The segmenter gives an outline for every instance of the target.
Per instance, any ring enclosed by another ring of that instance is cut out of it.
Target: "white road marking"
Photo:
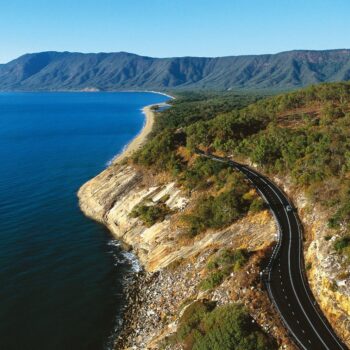
[[[263,182],[273,191],[282,205],[287,218],[289,228],[290,238],[292,233],[288,214],[283,204],[283,202],[279,196],[276,192],[264,178],[259,176],[248,168],[243,166],[239,167],[233,162],[230,163],[234,165],[234,168],[238,170],[243,172],[247,171],[255,177],[259,178]],[[303,307],[295,290],[294,285],[291,274],[290,258],[291,250],[291,238],[289,241],[288,266],[290,274],[289,276],[292,286],[294,293],[301,308],[304,314],[308,320],[311,326],[323,344],[327,347],[323,340],[315,329],[313,324],[306,313]],[[301,264],[301,260],[299,256],[299,271],[301,275],[304,288],[308,297],[316,312],[318,316],[337,343],[342,349],[344,349],[338,341],[332,332],[325,323],[319,314],[310,298],[308,291],[306,288],[302,273]],[[269,263],[270,264],[279,250],[281,245],[281,237],[280,237],[277,245],[274,250],[272,258]],[[299,342],[302,348],[306,350],[305,346],[303,344],[293,331],[288,327],[291,332]],[[299,230],[299,254],[302,253],[301,247],[301,243],[300,228]],[[275,213],[271,210],[272,213],[275,218],[280,229],[280,224]],[[212,158],[220,162],[228,162],[220,158],[212,157]],[[269,203],[264,194],[256,187],[258,191],[267,202]],[[270,292],[271,296],[273,295],[269,282],[267,285]],[[286,325],[288,325],[282,314],[280,314]],[[271,266],[269,269],[269,278],[271,278]],[[297,219],[296,218],[298,226],[299,229],[299,223]],[[287,198],[288,205],[290,203]],[[276,304],[273,298],[272,301]],[[204,155],[209,158],[210,156]],[[271,201],[274,203],[276,201]]]

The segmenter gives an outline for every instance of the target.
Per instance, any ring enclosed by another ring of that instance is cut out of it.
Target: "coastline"
[[[152,131],[155,119],[155,112],[151,109],[156,106],[162,107],[167,105],[165,101],[161,103],[158,103],[146,106],[142,108],[142,112],[145,116],[145,120],[142,128],[140,132],[123,148],[122,152],[116,155],[111,162],[111,165],[122,161],[133,154],[133,153],[141,148],[147,139],[148,136]]]
[[[158,203],[167,198],[166,203],[173,212],[183,211],[191,202],[187,194],[177,187],[175,182],[151,172],[144,171],[123,160],[143,145],[153,127],[155,112],[150,105],[144,109],[146,120],[141,131],[120,155],[116,156],[107,168],[80,188],[78,194],[80,208],[86,216],[104,225],[119,242],[139,260],[142,270],[133,274],[124,287],[125,302],[121,316],[121,323],[116,332],[113,350],[140,349],[159,349],[176,330],[184,300],[200,301],[204,295],[198,289],[208,256],[212,255],[219,248],[228,246],[234,249],[244,246],[253,251],[262,251],[270,246],[275,236],[275,222],[265,211],[257,217],[249,217],[234,224],[227,228],[199,238],[194,244],[180,246],[174,236],[177,232],[173,229],[170,217],[148,228],[136,218],[131,218],[130,213],[134,207],[146,199]],[[233,274],[229,283],[225,284],[220,291],[215,290],[207,296],[220,304],[226,304],[237,300],[248,305],[255,305],[249,286],[257,277],[258,269],[254,263],[244,276],[249,275],[243,292],[236,282],[238,275]],[[263,293],[258,289],[264,302],[262,307],[252,307],[253,318],[261,324],[272,329],[273,322],[279,326],[272,331],[281,338],[282,344],[289,344],[283,329]],[[248,241],[245,240],[246,232],[254,232],[254,237],[250,236]],[[174,350],[179,348],[170,347]]]
[[[147,286],[149,276],[145,270],[139,255],[135,251],[132,253],[137,260],[139,266],[137,270],[133,269],[132,274],[128,277],[128,281],[124,286],[125,300],[124,311],[121,316],[122,323],[117,326],[118,332],[110,334],[113,339],[113,347],[110,349],[117,349],[124,348],[133,332],[129,330],[133,328],[131,323],[137,321],[137,312],[140,308],[137,301],[143,287]],[[168,102],[161,102],[145,106],[141,109],[145,119],[142,127],[138,134],[128,143],[124,146],[121,152],[115,156],[112,160],[107,163],[107,168],[95,176],[98,177],[107,171],[108,173],[115,165],[120,166],[124,160],[125,160],[138,150],[145,144],[150,133],[152,132],[155,121],[155,117],[156,111],[152,108],[168,106]],[[79,204],[80,210],[89,218],[107,225],[93,215],[88,215],[83,204],[84,200],[81,191],[89,182],[94,180],[95,177],[82,185],[78,192]],[[113,237],[120,241],[126,252],[132,251],[132,246],[124,241],[122,237],[119,237],[107,226]],[[125,314],[126,310],[130,310],[133,305],[136,306],[134,311],[135,315],[129,315]],[[176,99],[174,97],[163,93],[151,91],[155,93],[167,96],[170,99]]]

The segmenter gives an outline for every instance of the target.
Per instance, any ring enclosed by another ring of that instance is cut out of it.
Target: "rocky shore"
[[[267,211],[252,215],[251,214],[223,230],[212,231],[189,242],[179,241],[179,230],[176,224],[177,214],[191,205],[191,199],[163,174],[157,174],[116,162],[95,178],[86,183],[79,191],[80,206],[86,215],[106,225],[115,237],[126,243],[140,259],[145,271],[137,275],[127,289],[127,305],[124,315],[124,323],[116,343],[116,349],[181,349],[178,345],[167,344],[166,338],[176,331],[178,321],[184,304],[204,299],[214,300],[219,304],[238,302],[246,305],[252,316],[263,329],[276,339],[281,349],[294,349],[280,321],[259,281],[258,275],[260,264],[276,237],[275,222]],[[206,273],[205,266],[209,256],[223,248],[244,248],[253,253],[254,258],[243,272],[231,275],[221,286],[209,292],[199,290],[198,285]],[[148,228],[139,219],[130,217],[130,213],[135,206],[146,199],[155,203],[166,197],[173,214]],[[339,297],[329,299],[333,292],[324,298],[325,293],[324,284],[315,284],[316,279],[311,277],[311,284],[324,310],[340,310],[331,318],[340,322],[336,327],[343,338],[347,339],[346,329],[338,325],[346,325]],[[312,220],[301,195],[289,188],[285,188],[293,197],[299,208],[307,231],[312,231],[312,225],[320,220]],[[337,296],[346,295],[347,287],[340,285],[336,292]],[[318,238],[320,247],[330,244],[323,239]],[[330,277],[330,272],[322,268],[319,273]],[[326,260],[328,256],[317,253],[317,259]],[[315,244],[310,244],[308,254],[313,251]],[[308,240],[316,239],[309,234]]]
[[[144,267],[145,271],[137,276],[126,292],[128,301],[124,316],[124,323],[116,343],[116,349],[180,349],[179,345],[167,343],[168,336],[176,331],[178,321],[184,306],[197,300],[209,299],[221,304],[236,302],[246,305],[255,321],[285,349],[294,349],[287,336],[260,283],[259,275],[260,265],[276,238],[276,227],[273,219],[268,211],[250,214],[225,229],[208,231],[205,235],[200,235],[191,241],[181,240],[181,230],[177,224],[177,216],[191,204],[191,198],[164,174],[157,174],[140,169],[128,164],[116,162],[95,178],[86,183],[79,191],[80,206],[86,215],[106,225],[115,237],[129,245]],[[209,257],[224,248],[231,249],[248,249],[252,257],[245,270],[230,275],[221,286],[209,291],[202,291],[198,286],[207,273],[206,266]],[[135,206],[146,200],[155,204],[164,199],[171,212],[163,221],[147,227],[138,219],[129,216]]]
[[[295,349],[260,283],[259,274],[260,268],[274,243],[276,238],[276,227],[273,219],[268,211],[251,214],[222,230],[210,230],[190,241],[181,239],[181,229],[178,224],[178,215],[191,205],[191,195],[182,191],[180,187],[165,174],[154,173],[136,167],[127,162],[124,156],[118,158],[103,172],[82,186],[78,194],[80,206],[85,215],[104,224],[116,238],[122,241],[136,254],[145,270],[135,275],[126,290],[127,302],[122,329],[116,340],[115,349],[166,349],[179,350],[181,346],[168,341],[176,330],[183,309],[188,305],[199,300],[211,300],[220,305],[235,302],[244,304],[256,323],[277,341],[280,349]],[[331,304],[338,313],[330,318],[348,327],[345,318],[348,305],[343,303],[342,295],[348,295],[348,286],[340,283],[336,291],[329,294],[323,283],[332,274],[323,267],[318,271],[315,265],[326,267],[327,258],[324,240],[324,228],[315,227],[314,221],[320,222],[321,218],[312,216],[306,208],[304,197],[288,187],[288,180],[274,179],[277,183],[283,184],[301,210],[301,216],[309,233],[308,242],[317,239],[316,243],[309,244],[307,257],[310,261],[316,257],[310,273],[311,285],[325,312],[330,311]],[[245,249],[250,252],[251,257],[246,267],[241,271],[232,273],[221,285],[209,291],[202,291],[198,286],[207,273],[206,266],[208,258],[224,248],[233,249]],[[163,200],[171,212],[164,220],[147,227],[139,218],[132,218],[130,214],[135,206],[146,201],[156,204]],[[346,341],[348,335],[342,326],[335,326]],[[146,133],[138,148],[144,142]]]

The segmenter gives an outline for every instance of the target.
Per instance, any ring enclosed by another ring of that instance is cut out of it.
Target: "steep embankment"
[[[140,56],[124,52],[88,54],[65,52],[44,52],[24,55],[6,64],[0,66],[0,90],[24,90],[28,91],[39,90],[121,90],[134,89],[138,90],[193,89],[217,89],[221,90],[238,89],[258,89],[281,90],[291,89],[321,82],[348,80],[350,76],[350,50],[304,51],[300,50],[273,54],[208,58],[202,57],[190,57],[156,58]]]
[[[339,255],[334,248],[334,244],[341,236],[343,232],[334,234],[334,230],[328,227],[327,223],[329,219],[329,212],[318,203],[315,203],[308,198],[303,191],[294,187],[290,182],[291,179],[275,177],[275,181],[289,194],[298,208],[298,212],[303,222],[306,239],[305,257],[308,277],[309,282],[313,292],[322,310],[338,333],[348,346],[350,345],[350,292],[349,269],[349,263],[346,257]]]
[[[182,314],[187,306],[205,302],[209,300],[219,307],[235,303],[244,304],[258,326],[257,333],[261,330],[275,338],[280,346],[287,346],[288,350],[294,348],[287,336],[261,285],[259,276],[260,266],[276,237],[276,229],[274,221],[267,210],[252,212],[222,229],[212,229],[193,238],[184,237],[180,218],[184,212],[191,212],[198,198],[196,192],[190,193],[181,185],[173,181],[167,173],[149,170],[132,165],[126,159],[119,158],[103,172],[82,186],[78,193],[80,206],[85,214],[107,226],[113,234],[137,254],[146,271],[128,291],[129,306],[126,312],[123,329],[116,346],[121,349],[133,346],[144,349],[157,349],[164,345],[168,349],[181,349],[180,342],[187,349],[190,336],[180,339],[177,330],[182,327]],[[133,211],[144,202],[151,206],[165,205],[169,210],[162,220],[147,224],[139,218],[132,215]],[[224,255],[242,251],[246,251],[239,262],[226,261],[224,266],[218,266],[212,270],[207,261],[221,260]],[[267,345],[268,340],[261,340],[261,344]],[[219,275],[219,281],[214,279]],[[265,337],[262,332],[260,337]]]
[[[350,112],[350,83],[339,83],[337,84],[323,84],[295,92],[262,100],[240,111],[217,116],[209,121],[202,121],[190,126],[186,130],[186,145],[194,147],[198,147],[229,156],[244,163],[249,163],[260,171],[276,181],[293,198],[305,228],[306,248],[305,253],[307,269],[312,289],[320,306],[334,328],[345,342],[350,346],[349,319],[350,275],[349,265],[350,253],[349,226],[350,222],[349,190],[350,186],[349,138]]]
[[[194,152],[196,148],[231,157],[255,167],[272,179],[293,199],[305,228],[306,266],[313,291],[320,306],[334,328],[344,341],[349,343],[349,235],[348,230],[350,219],[349,199],[350,177],[349,148],[350,84],[342,83],[321,85],[260,101],[240,110],[235,109],[243,104],[231,101],[236,95],[210,98],[193,95],[187,99],[176,101],[171,109],[158,115],[155,135],[131,161],[113,165],[81,188],[79,194],[81,206],[87,215],[107,225],[116,236],[130,244],[150,273],[142,280],[140,292],[130,300],[138,307],[129,309],[130,318],[126,324],[134,331],[130,334],[121,333],[124,340],[118,343],[119,348],[135,345],[142,349],[166,342],[168,349],[190,349],[196,329],[183,333],[187,316],[186,306],[199,302],[208,313],[206,303],[214,301],[220,306],[237,301],[244,304],[255,321],[281,345],[292,347],[260,284],[258,273],[274,241],[276,232],[273,220],[248,184],[232,170],[222,164],[198,158]]]
[[[275,223],[267,211],[251,214],[222,230],[212,230],[194,240],[178,240],[182,230],[177,225],[178,215],[191,205],[191,198],[173,182],[169,182],[164,176],[142,171],[130,165],[115,163],[95,178],[83,185],[79,192],[80,207],[86,215],[106,225],[114,235],[132,248],[148,272],[134,287],[132,303],[126,313],[125,327],[118,345],[118,349],[128,346],[145,349],[157,349],[177,328],[183,307],[196,301],[211,300],[223,305],[238,302],[246,305],[254,319],[269,333],[277,339],[280,345],[287,345],[288,349],[293,349],[280,322],[260,284],[259,274],[261,261],[265,256],[265,252],[274,241],[276,236]],[[252,257],[242,270],[233,271],[222,284],[206,290],[199,287],[208,274],[207,261],[223,249],[246,249],[252,253]],[[161,202],[164,198],[172,213],[162,221],[148,227],[139,219],[130,217],[133,208],[146,200],[150,201],[154,204]],[[178,347],[167,347],[172,350]]]

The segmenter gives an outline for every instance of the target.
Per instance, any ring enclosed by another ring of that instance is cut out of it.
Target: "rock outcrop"
[[[259,264],[276,240],[276,231],[275,222],[267,210],[254,214],[250,214],[223,230],[211,230],[189,241],[179,239],[182,230],[177,223],[177,216],[191,204],[191,197],[173,182],[157,174],[151,174],[126,163],[124,164],[114,163],[99,175],[82,186],[78,194],[81,208],[86,215],[106,225],[114,236],[129,246],[139,258],[145,269],[144,273],[128,292],[129,306],[126,312],[125,325],[117,342],[117,349],[158,349],[168,335],[175,331],[179,314],[185,300],[191,301],[209,298],[221,304],[232,302],[239,302],[245,304],[256,321],[269,333],[275,337],[282,349],[294,349],[276,313],[269,302],[267,295],[260,284],[259,273]],[[223,285],[209,292],[200,291],[198,284],[203,278],[208,257],[222,248],[238,249],[243,248],[255,253],[255,257],[243,272],[231,274]],[[163,199],[172,212],[162,221],[147,228],[139,218],[132,218],[130,214],[135,206],[146,201],[156,204]],[[182,347],[172,346],[167,349],[178,349]]]
[[[309,283],[319,305],[333,327],[346,344],[350,347],[350,266],[348,261],[334,250],[334,242],[339,236],[327,226],[329,216],[323,207],[316,203],[312,203],[306,196],[304,192],[297,189],[286,179],[275,178],[274,180],[291,196],[296,207],[303,224],[305,236],[305,248],[304,253],[307,269]]]

